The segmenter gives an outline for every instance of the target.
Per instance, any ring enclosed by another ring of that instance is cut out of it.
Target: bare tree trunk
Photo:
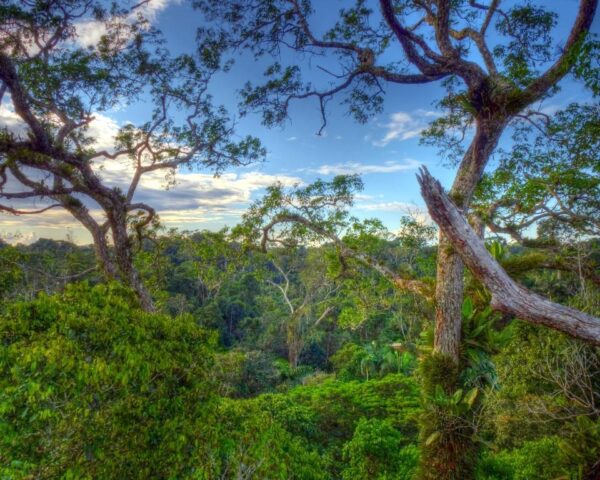
[[[437,267],[436,292],[436,316],[434,346],[434,351],[441,354],[446,355],[458,363],[459,358],[461,335],[461,307],[463,300],[463,263],[460,257],[454,250],[444,234],[440,230]],[[464,211],[468,209],[473,193],[482,176],[486,163],[497,144],[506,124],[505,119],[492,119],[476,120],[476,134],[462,161],[450,193],[457,206]]]
[[[475,277],[485,285],[492,295],[491,305],[494,309],[502,311],[537,324],[542,324],[593,344],[600,345],[600,319],[578,310],[555,303],[528,290],[511,279],[501,266],[488,252],[483,241],[468,223],[462,214],[450,200],[439,183],[431,176],[427,170],[423,169],[419,178],[423,197],[434,220],[445,233],[457,252],[463,259]]]

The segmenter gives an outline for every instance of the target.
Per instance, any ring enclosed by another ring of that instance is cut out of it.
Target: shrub
[[[194,456],[203,440],[197,433],[213,402],[209,374],[213,363],[211,350],[214,344],[214,336],[199,328],[190,316],[173,317],[142,312],[130,292],[115,284],[90,287],[85,284],[68,285],[64,293],[50,297],[42,295],[34,301],[12,304],[0,318],[0,450],[0,478],[183,478],[193,473]]]
[[[406,438],[389,422],[385,420],[361,418],[357,425],[352,438],[343,448],[344,457],[348,462],[348,467],[343,470],[343,480],[408,480],[412,477],[416,468],[418,457],[416,446],[412,444],[407,444]]]

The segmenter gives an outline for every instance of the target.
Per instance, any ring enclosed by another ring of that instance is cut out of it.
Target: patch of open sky
[[[423,205],[415,177],[416,165],[424,163],[447,188],[452,183],[455,168],[444,164],[440,159],[436,149],[419,145],[418,131],[436,115],[435,101],[443,97],[444,91],[439,82],[419,85],[384,85],[386,93],[384,111],[362,126],[348,116],[340,98],[334,98],[328,105],[328,123],[323,136],[316,136],[321,120],[317,99],[291,102],[290,119],[281,127],[270,129],[262,126],[260,115],[251,113],[241,119],[237,113],[238,92],[248,80],[257,85],[264,79],[263,73],[272,60],[268,58],[257,60],[249,53],[241,52],[230,72],[216,74],[210,88],[215,104],[224,104],[236,121],[238,135],[252,134],[259,137],[269,151],[266,162],[255,166],[227,170],[231,175],[219,183],[210,184],[209,171],[180,172],[184,180],[172,190],[161,192],[155,180],[144,195],[155,200],[168,226],[184,229],[208,228],[215,229],[234,224],[250,201],[261,195],[267,182],[279,178],[309,182],[317,178],[330,178],[337,173],[360,173],[366,186],[362,196],[357,202],[354,213],[360,217],[378,217],[391,229],[397,228],[400,216],[406,211]],[[202,22],[200,13],[192,9],[190,2],[179,0],[151,0],[154,23],[164,34],[170,49],[175,53],[191,52],[196,46],[196,29]],[[280,61],[283,65],[296,64],[301,65],[303,77],[320,86],[328,86],[334,79],[320,68],[339,73],[340,67],[334,56],[328,55],[314,59],[300,58],[294,53],[282,50]],[[26,236],[36,235],[60,238],[66,228],[72,228],[73,237],[79,241],[86,241],[86,233],[74,222],[58,216],[52,222],[23,218],[9,227],[14,231],[19,230]],[[558,14],[555,41],[563,45],[577,9],[578,0],[550,0],[542,3]],[[330,0],[313,2],[318,8],[311,19],[316,33],[323,33],[335,23],[340,8],[349,2]],[[104,113],[121,125],[129,121],[138,124],[148,119],[153,106],[142,98],[139,102]],[[543,103],[545,109],[554,110],[574,101],[584,101],[589,98],[579,82],[564,80],[559,94]],[[227,189],[222,205],[209,205],[208,199]],[[391,49],[377,61],[384,63],[396,61],[395,50]],[[510,149],[510,132],[506,132],[500,143],[501,148]],[[600,34],[600,16],[597,16],[591,31]],[[256,181],[243,176],[253,172],[262,176]],[[377,2],[371,1],[374,11],[374,21],[378,21]],[[194,205],[185,204],[195,196],[201,197]],[[505,0],[503,7],[508,8],[517,2]],[[194,207],[187,211],[183,204]]]

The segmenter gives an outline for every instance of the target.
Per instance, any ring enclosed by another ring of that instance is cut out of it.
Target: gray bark
[[[530,291],[512,280],[500,265],[488,252],[484,244],[457,207],[443,189],[440,183],[431,176],[424,166],[418,177],[422,194],[431,216],[445,235],[452,247],[473,274],[492,294],[491,306],[495,309],[534,323],[544,325],[595,345],[600,345],[600,319],[575,309],[551,301]]]
[[[448,356],[458,362],[460,349],[461,335],[461,307],[463,300],[463,261],[453,248],[441,229],[439,241],[435,300],[436,298],[436,317],[434,343],[434,350]],[[462,209],[467,209],[469,205],[476,186],[480,180],[488,160],[499,140],[506,123],[506,119],[477,120],[476,127],[476,134],[460,166],[451,191],[452,196]]]

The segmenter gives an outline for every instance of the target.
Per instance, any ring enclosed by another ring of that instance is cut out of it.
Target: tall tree
[[[273,287],[284,304],[283,325],[285,332],[289,366],[294,369],[298,367],[301,355],[311,335],[323,320],[336,311],[333,303],[335,295],[339,287],[327,274],[325,265],[322,260],[322,252],[299,252],[294,249],[273,255],[270,263],[275,271],[273,279],[267,278],[267,283]]]
[[[256,139],[249,137],[237,142],[232,141],[233,126],[224,109],[213,107],[207,91],[211,77],[218,66],[207,49],[196,55],[171,56],[166,50],[159,34],[142,15],[143,1],[130,9],[114,6],[108,11],[100,1],[61,1],[1,2],[0,10],[0,98],[18,119],[13,128],[4,127],[0,136],[0,211],[14,215],[41,214],[53,208],[63,208],[85,227],[92,236],[99,265],[107,278],[118,277],[136,291],[144,308],[153,309],[153,303],[134,265],[134,249],[144,231],[157,218],[153,207],[134,198],[143,175],[162,170],[168,181],[180,166],[205,167],[217,172],[230,165],[238,165],[259,159],[264,153]],[[114,107],[133,104],[138,100],[152,105],[151,114],[140,126],[128,125],[121,128],[109,148],[99,146],[92,129],[95,116]],[[103,171],[124,164],[124,177],[111,183]],[[42,199],[41,207],[28,208],[24,202]],[[86,40],[90,31],[101,33],[88,46]]]
[[[199,37],[223,48],[250,49],[256,56],[277,55],[283,48],[314,58],[330,55],[339,61],[340,68],[331,73],[334,82],[322,89],[304,80],[297,64],[285,66],[276,61],[265,71],[269,79],[262,85],[244,87],[242,107],[247,111],[260,111],[267,126],[286,120],[291,101],[312,98],[318,101],[322,117],[321,132],[326,126],[328,100],[341,95],[352,116],[364,122],[374,113],[383,110],[385,84],[421,84],[442,81],[448,92],[439,104],[449,113],[435,122],[427,132],[429,141],[439,144],[458,158],[458,170],[449,194],[459,209],[466,212],[488,162],[506,128],[527,110],[554,92],[559,81],[572,70],[585,46],[586,36],[596,12],[598,0],[581,0],[566,40],[559,50],[554,48],[552,36],[557,16],[543,8],[523,2],[503,10],[500,0],[491,0],[488,5],[472,0],[378,0],[379,16],[366,0],[358,0],[340,11],[339,20],[323,34],[316,28],[313,4],[308,0],[262,0],[255,2],[221,2],[214,0],[197,0],[196,5],[210,17],[227,21],[220,31],[202,28]],[[436,289],[436,316],[434,353],[457,367],[460,356],[461,330],[461,307],[463,299],[463,260],[450,240],[447,228],[440,231]],[[446,448],[446,455],[437,455],[435,448],[426,452],[432,459],[423,474],[425,478],[463,478],[470,475],[463,452]],[[455,382],[445,378],[444,383],[451,391],[456,387]],[[470,138],[469,147],[462,149],[463,138]],[[451,368],[439,378],[455,376]],[[433,186],[424,175],[424,187]],[[395,62],[383,63],[392,57]]]

